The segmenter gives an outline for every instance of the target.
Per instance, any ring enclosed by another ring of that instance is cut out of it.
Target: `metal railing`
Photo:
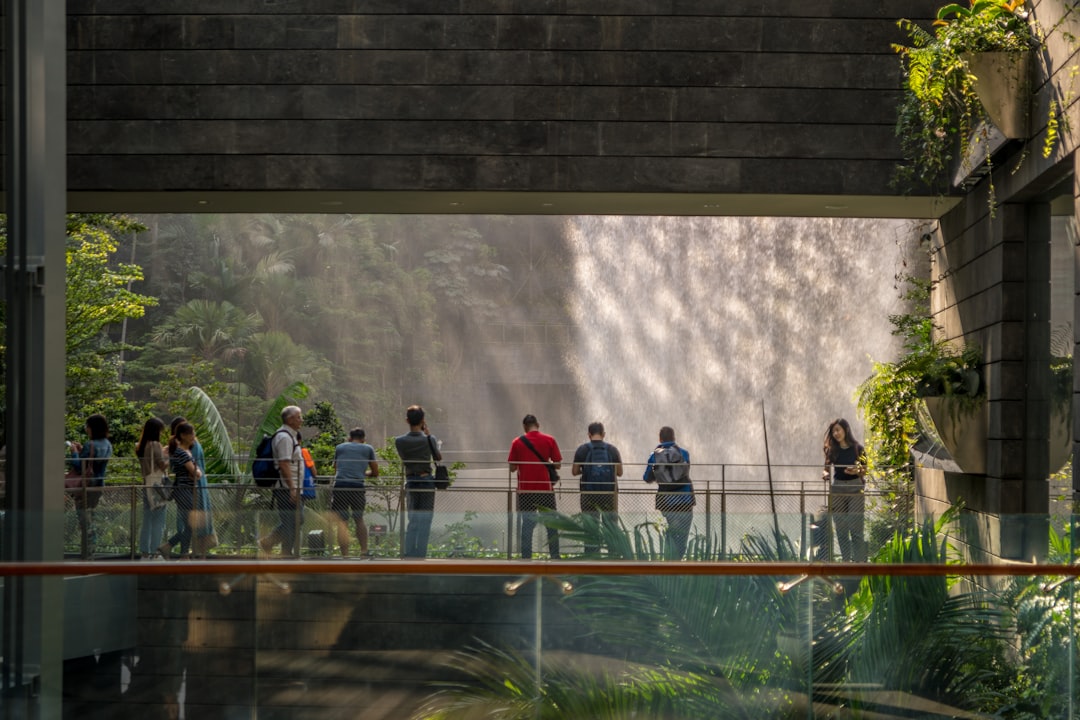
[[[829,485],[821,479],[821,466],[723,465],[693,465],[695,506],[692,512],[691,541],[708,547],[708,558],[721,559],[740,553],[744,537],[785,535],[803,556],[830,561],[838,556],[829,528]],[[428,557],[508,560],[521,554],[521,513],[517,512],[516,480],[503,463],[472,463],[458,472],[452,488],[435,493]],[[105,488],[68,490],[64,548],[66,558],[137,558],[148,553],[139,546],[147,511],[144,488],[129,459],[111,460]],[[279,512],[272,505],[272,491],[232,478],[211,477],[207,490],[210,505],[199,519],[214,530],[216,545],[209,554],[224,559],[258,556],[258,543],[279,521]],[[365,519],[369,535],[369,553],[376,557],[402,557],[409,517],[402,477],[384,475],[367,481]],[[333,493],[359,492],[332,488],[332,477],[319,477],[311,498],[297,509],[292,554],[309,557],[333,556],[337,548],[342,518],[330,508]],[[641,481],[645,465],[623,464],[626,471],[618,484],[611,517],[628,533],[662,544],[666,525],[664,514],[655,507],[656,486]],[[583,498],[598,494],[580,491],[579,478],[569,477],[569,463],[563,463],[563,479],[554,488],[555,512],[571,518],[580,518]],[[868,525],[882,496],[870,477],[865,493]],[[584,557],[585,544],[563,536],[559,553],[567,557]],[[167,538],[179,521],[176,503],[168,503],[165,522]],[[541,521],[535,531],[533,546],[547,550]],[[359,549],[353,524],[349,521],[350,549]],[[157,549],[163,539],[149,545]]]

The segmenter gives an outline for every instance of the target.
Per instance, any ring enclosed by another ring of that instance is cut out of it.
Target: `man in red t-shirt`
[[[562,458],[557,442],[552,436],[540,432],[537,418],[529,413],[523,420],[524,433],[512,442],[508,459],[510,471],[518,473],[517,498],[517,507],[520,525],[520,548],[521,558],[532,558],[533,531],[541,515],[553,512],[556,508],[552,477],[558,477],[551,469],[557,470],[560,466]],[[547,531],[549,552],[552,559],[559,559],[558,531],[548,526]]]

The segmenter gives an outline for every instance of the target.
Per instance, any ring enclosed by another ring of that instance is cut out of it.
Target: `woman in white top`
[[[143,495],[143,522],[140,531],[140,541],[139,545],[141,557],[149,559],[157,553],[164,536],[167,506],[167,502],[153,486],[160,483],[161,477],[168,470],[169,464],[160,441],[161,434],[165,426],[162,420],[152,416],[144,425],[136,450],[145,487]]]

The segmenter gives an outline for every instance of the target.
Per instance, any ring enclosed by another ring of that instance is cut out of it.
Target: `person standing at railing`
[[[863,494],[865,471],[865,449],[854,437],[848,421],[840,417],[829,424],[824,440],[825,466],[823,470],[823,480],[829,481],[829,513],[832,519],[842,560],[846,562],[865,562],[867,558],[864,536],[864,523],[865,499]]]
[[[214,527],[211,497],[208,487],[208,479],[206,469],[205,453],[201,444],[196,436],[192,449],[192,456],[200,472],[195,486],[193,512],[191,516],[192,534],[192,553],[197,557],[205,558],[209,550],[217,546],[218,542]]]
[[[85,541],[82,554],[84,559],[88,558],[94,553],[96,542],[96,533],[93,523],[93,511],[98,504],[104,483],[108,460],[112,454],[113,448],[108,438],[109,430],[108,420],[102,415],[94,414],[87,418],[85,428],[88,438],[86,444],[72,443],[72,449],[78,458],[71,462],[74,470],[81,472],[84,482],[83,492],[75,495],[75,503],[81,532]],[[92,490],[86,488],[98,488]]]
[[[195,489],[198,478],[201,473],[191,453],[191,449],[196,441],[194,427],[184,420],[174,426],[173,435],[169,443],[170,468],[174,479],[173,496],[177,509],[177,532],[161,545],[158,549],[163,558],[167,559],[171,557],[173,547],[179,544],[179,558],[188,557],[192,536],[191,514],[193,507]]]
[[[589,442],[582,444],[575,452],[571,471],[573,476],[581,476],[580,487],[580,506],[583,514],[591,516],[597,523],[599,529],[615,526],[616,479],[623,474],[621,455],[616,447],[605,441],[605,428],[601,422],[593,422],[588,427]],[[601,548],[595,544],[584,544],[585,555],[597,555]]]
[[[659,431],[659,445],[648,458],[643,480],[648,483],[656,482],[658,486],[656,497],[656,509],[662,513],[667,524],[664,553],[667,559],[681,560],[685,554],[693,518],[693,511],[696,501],[689,472],[690,456],[687,450],[676,445],[674,428],[664,426]]]
[[[418,405],[411,405],[406,412],[406,420],[410,428],[409,432],[395,438],[395,446],[404,469],[406,499],[408,518],[403,556],[413,558],[423,558],[427,556],[431,525],[434,517],[435,488],[432,461],[441,461],[441,443],[429,432],[423,408]]]
[[[282,556],[289,556],[300,552],[298,532],[303,507],[300,495],[304,469],[302,457],[299,431],[302,426],[302,411],[298,406],[290,405],[281,410],[282,425],[274,433],[272,443],[272,455],[280,476],[272,492],[272,502],[278,513],[278,524],[270,534],[258,542],[262,554],[269,554],[277,543],[282,543]]]
[[[162,474],[168,471],[169,464],[160,441],[161,434],[165,427],[164,423],[160,418],[151,417],[144,424],[136,449],[136,454],[139,458],[141,474],[144,479],[142,525],[140,529],[139,551],[142,558],[149,559],[156,554],[164,538],[166,516],[168,501],[160,491]]]
[[[378,477],[379,469],[374,448],[366,442],[365,429],[357,427],[349,431],[349,440],[336,446],[334,460],[335,478],[331,498],[331,511],[337,516],[337,539],[342,557],[348,557],[350,541],[349,520],[353,519],[362,557],[369,557],[368,532],[364,518],[366,506],[366,477]]]
[[[561,465],[562,457],[556,440],[551,436],[540,432],[540,425],[535,415],[527,414],[523,420],[524,433],[512,442],[508,459],[511,473],[517,471],[517,506],[520,524],[520,552],[523,559],[531,559],[534,528],[541,517],[553,513],[556,509],[554,485],[558,478],[557,471]],[[560,558],[558,531],[549,525],[546,529],[550,557],[555,560]]]

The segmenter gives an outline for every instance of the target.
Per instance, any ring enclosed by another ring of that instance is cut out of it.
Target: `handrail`
[[[0,563],[0,577],[29,576],[150,575],[282,574],[449,575],[500,576],[504,575],[567,576],[754,576],[807,575],[813,577],[914,576],[931,577],[954,576],[1047,576],[1080,577],[1080,564],[930,564],[763,562],[610,561],[520,560],[458,560],[454,559],[396,560],[296,560],[193,560],[180,563],[165,561],[134,563],[123,561],[16,563]]]

